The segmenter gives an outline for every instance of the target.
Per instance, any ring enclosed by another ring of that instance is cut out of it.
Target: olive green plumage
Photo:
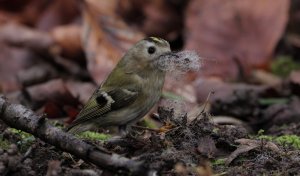
[[[171,52],[169,42],[159,38],[151,37],[140,41],[133,46],[123,57],[100,87],[96,90],[76,118],[68,128],[67,131],[74,133],[82,132],[88,130],[96,129],[100,127],[119,126],[121,130],[126,130],[127,125],[129,125],[137,121],[145,115],[155,104],[159,100],[164,82],[165,72],[159,69],[155,63],[160,56]]]

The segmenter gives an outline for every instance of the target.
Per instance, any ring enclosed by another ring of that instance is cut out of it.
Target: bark
[[[74,155],[79,158],[92,163],[104,169],[107,169],[115,172],[119,170],[122,171],[129,172],[134,175],[138,175],[141,174],[145,175],[149,170],[145,167],[141,161],[137,161],[121,156],[117,154],[110,153],[103,151],[99,148],[86,143],[71,134],[67,133],[60,129],[55,127],[48,123],[45,116],[40,116],[36,114],[31,110],[21,105],[17,104],[10,104],[5,98],[0,96],[0,117],[5,123],[11,127],[24,131],[31,134],[40,139],[50,144]]]

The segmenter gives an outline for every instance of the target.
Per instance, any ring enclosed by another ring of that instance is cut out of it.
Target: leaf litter
[[[275,47],[286,25],[288,14],[289,1],[261,1],[221,3],[217,1],[194,1],[190,3],[175,1],[155,1],[151,2],[129,1],[97,1],[93,0],[77,1],[87,3],[80,8],[78,3],[72,0],[62,1],[56,0],[51,3],[35,0],[19,3],[19,0],[12,0],[13,7],[6,1],[1,2],[0,17],[1,28],[0,33],[2,51],[0,59],[1,76],[0,91],[5,93],[17,103],[25,104],[39,112],[48,114],[50,118],[69,117],[68,121],[75,117],[80,105],[86,101],[96,86],[93,82],[101,82],[124,52],[138,40],[149,35],[156,35],[167,39],[175,49],[189,49],[185,51],[176,52],[160,61],[163,70],[171,72],[171,76],[180,77],[186,74],[186,80],[176,80],[176,86],[166,82],[173,92],[181,92],[182,99],[166,102],[159,110],[159,118],[160,123],[156,124],[158,130],[146,130],[133,132],[134,137],[129,136],[118,142],[105,142],[90,139],[86,140],[97,145],[103,146],[112,151],[143,161],[161,175],[211,175],[215,173],[221,175],[268,175],[272,174],[285,175],[295,175],[299,173],[299,149],[294,148],[299,136],[299,122],[296,117],[299,113],[299,80],[295,71],[285,84],[282,79],[276,79],[276,85],[272,83],[273,87],[257,85],[224,83],[221,79],[212,82],[202,79],[206,75],[214,76],[218,75],[226,80],[241,80],[250,82],[247,76],[251,70],[259,67],[265,69],[275,51]],[[119,172],[111,173],[69,155],[42,142],[38,142],[33,150],[24,161],[18,162],[25,156],[26,146],[32,142],[32,138],[5,130],[7,126],[1,121],[0,126],[0,136],[3,140],[0,152],[0,175],[41,175],[52,174],[63,175],[82,174],[99,175],[103,174],[114,175]],[[204,113],[197,113],[190,118],[186,115],[195,104],[206,98],[208,93],[217,90],[208,105],[214,115],[230,117],[242,121],[254,131],[262,128],[266,130],[266,135],[281,136],[280,141],[265,141],[256,136],[249,135],[249,130],[236,123],[221,125],[215,123],[214,117]],[[219,68],[205,67],[206,56],[217,59]],[[275,144],[279,150],[269,147],[270,142]],[[226,159],[231,159],[230,164],[225,166]],[[79,9],[85,14],[82,18],[79,14]],[[220,8],[219,13],[215,13],[215,7]],[[291,43],[295,50],[300,48]],[[18,25],[10,25],[11,20]],[[270,22],[274,28],[270,28]],[[41,70],[34,68],[39,66]],[[196,74],[190,71],[198,71]]]

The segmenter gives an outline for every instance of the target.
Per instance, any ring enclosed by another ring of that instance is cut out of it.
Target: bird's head
[[[138,66],[144,67],[155,66],[151,63],[156,60],[161,56],[171,52],[170,45],[166,40],[160,38],[154,37],[150,37],[142,40],[136,43],[126,54],[124,58],[124,62],[130,63],[134,62]]]

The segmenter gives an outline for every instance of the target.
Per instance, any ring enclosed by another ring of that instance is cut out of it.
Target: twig
[[[129,159],[121,156],[117,154],[110,154],[106,153],[98,148],[91,145],[83,141],[68,133],[66,133],[60,129],[53,126],[48,123],[44,116],[38,116],[32,111],[21,105],[8,103],[4,98],[0,96],[0,118],[8,125],[12,127],[26,132],[31,134],[40,139],[50,144],[74,155],[82,159],[92,163],[98,166],[115,172],[119,170],[127,171],[134,175],[138,175],[148,173],[150,173],[149,169],[144,166],[142,162]]]
[[[35,140],[35,143],[30,146],[21,159],[21,161],[20,162],[26,161],[25,160],[34,150],[37,146],[37,142],[39,141]]]
[[[206,99],[203,109],[200,113],[200,114],[204,113],[208,103],[209,103],[209,101],[211,94],[214,94],[214,91],[210,91]]]

